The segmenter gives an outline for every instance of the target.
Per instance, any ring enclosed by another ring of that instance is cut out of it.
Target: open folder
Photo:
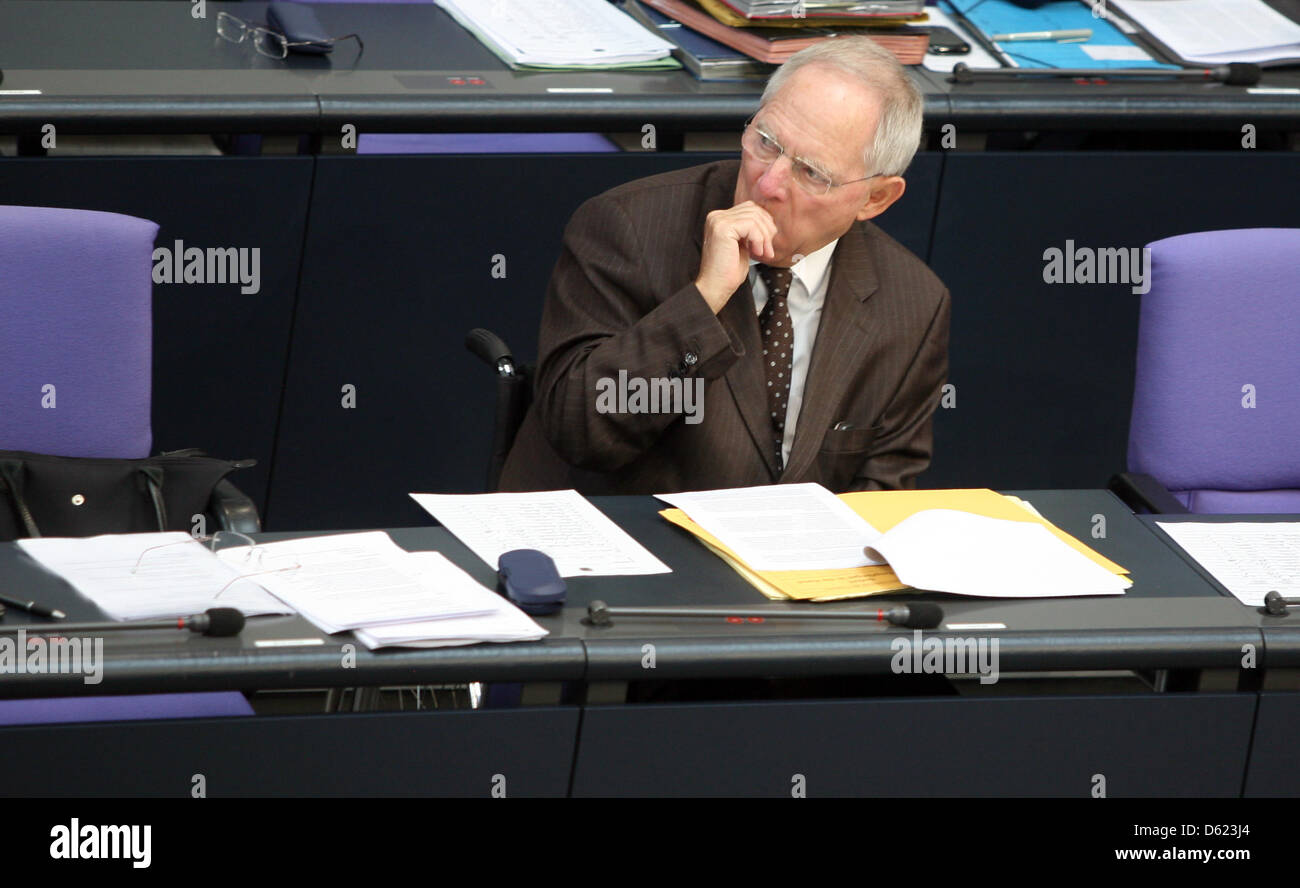
[[[1084,592],[1079,586],[1043,589],[1039,594],[1119,594],[1127,585],[1126,570],[1042,518],[1021,501],[986,489],[887,491],[840,494],[838,498],[882,534],[880,546],[889,558],[890,531],[910,519],[932,522],[931,527],[961,528],[964,534],[968,525],[956,513],[1025,524],[1024,533],[1047,533],[1082,557],[1083,570],[1101,568],[1106,577],[1101,581],[1092,580],[1096,590]],[[660,515],[691,533],[769,598],[826,601],[863,597],[911,588],[889,564],[826,570],[769,571],[752,569],[720,540],[693,521],[680,508],[661,511]],[[926,541],[936,554],[947,549],[960,557],[971,557],[963,548],[972,544],[969,536],[943,538],[939,533]],[[900,550],[910,543],[915,548],[915,533],[909,541],[906,526],[895,542]],[[966,594],[994,594],[984,589],[974,588]]]

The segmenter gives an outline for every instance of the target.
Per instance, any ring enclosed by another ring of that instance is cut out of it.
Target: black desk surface
[[[599,597],[611,604],[742,605],[780,610],[685,533],[657,516],[661,504],[649,497],[609,498],[593,501],[674,571],[663,575],[570,579],[569,606],[560,614],[540,619],[552,635],[534,643],[370,652],[357,645],[354,667],[344,669],[342,651],[350,636],[326,636],[298,616],[253,618],[239,637],[214,639],[169,630],[105,634],[104,681],[87,687],[79,675],[0,675],[0,696],[187,691],[232,688],[353,686],[457,680],[505,681],[620,680],[643,678],[643,644],[656,645],[656,678],[765,675],[798,676],[889,672],[892,640],[908,631],[852,622],[789,620],[734,624],[721,619],[619,620],[607,628],[582,624],[587,603]],[[1002,671],[1057,669],[1238,668],[1243,644],[1259,644],[1263,625],[1288,625],[1285,618],[1268,618],[1224,595],[1115,498],[1105,491],[1037,491],[1024,494],[1046,517],[1130,570],[1135,586],[1125,596],[1005,601],[939,596],[948,623],[1004,623],[1006,630],[940,630],[958,637],[986,635],[999,638]],[[74,621],[99,618],[97,609],[10,544],[0,544],[0,587],[62,607]],[[494,572],[440,526],[390,530],[394,539],[409,550],[440,550],[481,582],[492,584]],[[1106,516],[1106,538],[1091,539],[1096,514]],[[310,638],[310,645],[266,646],[265,641]],[[1291,632],[1280,628],[1279,644],[1295,647]],[[881,599],[836,606],[874,609]],[[11,610],[6,622],[37,622]]]
[[[737,131],[756,105],[760,87],[752,83],[700,82],[686,71],[578,73],[513,72],[435,6],[423,4],[325,4],[315,7],[325,27],[336,34],[361,32],[367,49],[357,62],[354,41],[342,42],[329,57],[292,56],[284,62],[263,57],[247,45],[232,45],[216,37],[216,16],[222,9],[249,20],[262,20],[265,3],[207,3],[205,19],[193,19],[190,4],[156,0],[125,3],[112,0],[0,0],[0,66],[6,74],[0,90],[41,90],[41,95],[0,94],[0,132],[37,132],[47,122],[72,132],[336,132],[348,122],[365,131],[639,130],[645,122],[671,129]],[[1084,86],[1069,81],[964,85],[950,84],[945,75],[914,68],[925,97],[928,126],[950,121],[977,129],[1189,129],[1251,122],[1259,128],[1295,128],[1300,122],[1297,94],[1253,93],[1242,87],[1154,82]],[[1300,71],[1267,71],[1262,87],[1300,87]],[[592,94],[557,94],[548,90],[577,87],[611,90]],[[453,85],[457,75],[479,75],[487,85]]]

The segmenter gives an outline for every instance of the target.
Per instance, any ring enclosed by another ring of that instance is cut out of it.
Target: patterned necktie
[[[759,275],[767,288],[768,299],[758,318],[762,336],[764,368],[767,385],[768,403],[774,438],[776,465],[781,468],[785,424],[793,358],[792,322],[787,302],[793,272],[788,268],[770,267],[759,263]]]

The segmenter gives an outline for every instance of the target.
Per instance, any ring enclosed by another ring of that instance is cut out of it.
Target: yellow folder
[[[950,509],[995,518],[1041,524],[1069,545],[1114,574],[1128,574],[1126,569],[1106,558],[1030,510],[1017,498],[1002,495],[988,489],[954,489],[948,490],[875,491],[840,494],[839,498],[874,527],[883,533],[914,513],[929,509]],[[735,553],[693,521],[680,509],[661,510],[661,516],[691,533],[769,598],[826,601],[863,597],[907,589],[887,565],[830,570],[780,571],[756,571],[740,560]]]

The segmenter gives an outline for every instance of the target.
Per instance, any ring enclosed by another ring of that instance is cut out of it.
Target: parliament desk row
[[[492,373],[462,348],[466,330],[484,325],[501,334],[525,363],[534,360],[543,297],[567,219],[583,200],[621,182],[731,155],[639,152],[590,155],[0,158],[0,202],[113,211],[159,222],[155,268],[153,425],[155,451],[199,446],[216,456],[259,461],[233,479],[257,501],[269,530],[410,525],[421,521],[409,491],[472,492],[482,489],[493,411]],[[1045,280],[1045,253],[1128,248],[1192,230],[1300,226],[1300,182],[1294,153],[1242,152],[922,152],[909,170],[907,194],[876,222],[935,269],[953,296],[949,383],[954,387],[936,415],[935,457],[922,486],[1100,487],[1125,464],[1140,298],[1131,282],[1061,284]],[[176,280],[175,268],[187,250],[243,250],[250,284]]]
[[[674,570],[665,575],[571,579],[565,611],[540,620],[551,635],[536,643],[348,653],[349,636],[325,636],[298,617],[254,617],[238,637],[210,638],[158,631],[106,634],[102,682],[91,687],[78,675],[0,675],[0,696],[15,697],[223,690],[254,692],[487,682],[492,689],[523,685],[515,706],[445,711],[318,713],[1,728],[0,793],[7,795],[188,795],[198,774],[210,795],[646,795],[788,796],[798,780],[810,795],[1089,796],[1101,785],[1106,796],[1297,796],[1300,788],[1287,746],[1300,722],[1300,631],[1294,617],[1269,617],[1238,603],[1185,559],[1159,530],[1102,490],[1021,492],[1051,521],[1130,570],[1135,585],[1122,597],[1004,601],[928,595],[945,610],[945,624],[922,638],[996,640],[997,681],[910,674],[897,653],[918,639],[911,631],[846,621],[778,619],[779,610],[684,532],[662,521],[651,498],[597,498],[594,503]],[[771,608],[766,620],[619,618],[604,628],[583,622],[588,602],[600,598],[612,605],[727,605]],[[6,544],[0,547],[0,584],[59,604],[75,619],[93,619],[96,609]],[[425,526],[389,531],[408,550],[439,550],[486,584],[494,572],[443,529]]]
[[[323,24],[333,34],[360,33],[366,45],[359,57],[352,42],[342,42],[330,56],[295,56],[279,61],[217,38],[215,20],[222,10],[250,21],[265,21],[265,2],[207,2],[199,18],[188,3],[162,1],[121,3],[113,0],[5,0],[0,3],[0,34],[4,34],[5,89],[26,91],[7,95],[0,107],[0,132],[28,135],[35,151],[45,124],[68,133],[292,133],[334,139],[346,123],[366,132],[640,131],[646,122],[657,126],[667,144],[678,143],[686,131],[736,131],[753,110],[761,84],[697,81],[688,71],[572,73],[514,72],[433,4],[327,4],[316,9]],[[1099,85],[1069,80],[955,84],[945,74],[913,69],[925,96],[928,128],[936,133],[947,123],[968,134],[1002,131],[1232,133],[1234,142],[1247,122],[1257,131],[1292,135],[1300,129],[1299,76],[1295,70],[1267,70],[1260,89],[1204,83],[1140,81]],[[1298,0],[1271,0],[1283,14],[1300,19]]]

